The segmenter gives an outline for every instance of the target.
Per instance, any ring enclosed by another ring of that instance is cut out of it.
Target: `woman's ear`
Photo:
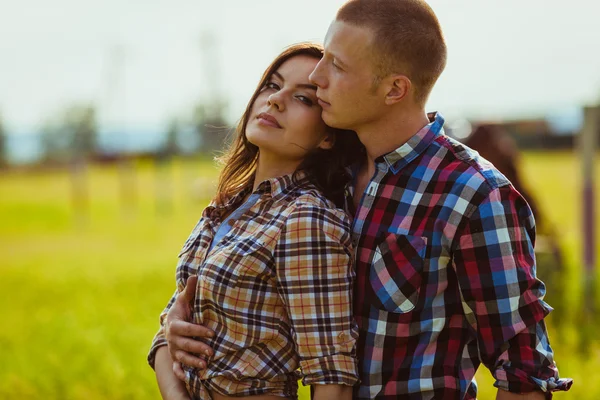
[[[317,147],[324,150],[328,150],[332,149],[335,144],[335,134],[333,133],[329,133],[329,131],[326,135],[322,140]]]

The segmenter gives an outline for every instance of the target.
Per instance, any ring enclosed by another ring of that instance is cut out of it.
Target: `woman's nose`
[[[267,104],[274,107],[275,108],[279,111],[283,111],[285,107],[284,106],[284,101],[281,95],[281,92],[277,92],[270,95],[267,100]]]

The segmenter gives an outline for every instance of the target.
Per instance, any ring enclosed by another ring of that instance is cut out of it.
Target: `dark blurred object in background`
[[[6,132],[4,128],[2,119],[0,114],[0,169],[7,166],[8,164],[8,156],[7,141],[7,137]]]
[[[557,236],[550,222],[544,216],[537,204],[535,198],[524,183],[520,171],[519,150],[515,141],[504,127],[494,124],[483,124],[476,127],[468,137],[462,140],[464,144],[477,151],[483,157],[489,161],[511,181],[513,185],[527,201],[534,215],[536,223],[536,233],[535,248],[537,263],[537,275],[546,285],[547,291],[546,300],[551,305],[558,305],[563,297],[564,291],[560,279],[565,270],[563,257]]]

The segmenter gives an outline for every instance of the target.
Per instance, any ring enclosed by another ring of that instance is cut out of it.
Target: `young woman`
[[[220,176],[216,197],[207,208],[183,247],[177,267],[177,290],[161,316],[161,328],[154,339],[148,360],[155,369],[163,398],[225,399],[232,397],[248,397],[255,400],[284,398],[297,399],[297,380],[302,377],[304,384],[313,385],[315,399],[351,399],[352,387],[358,380],[355,346],[357,330],[352,314],[353,254],[349,218],[339,209],[344,197],[344,187],[349,177],[345,168],[363,155],[362,146],[353,132],[335,130],[324,125],[316,96],[316,88],[307,78],[322,56],[322,47],[307,43],[291,46],[276,58],[264,74],[236,130],[236,136],[224,158],[225,166]],[[194,298],[191,314],[193,322],[211,329],[215,335],[205,341],[213,350],[210,357],[205,357],[198,368],[185,370],[185,383],[176,378],[172,367],[173,361],[166,347],[164,323],[167,313],[183,290],[188,278],[192,276]]]

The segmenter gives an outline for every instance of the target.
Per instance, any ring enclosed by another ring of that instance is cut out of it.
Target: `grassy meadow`
[[[210,159],[177,159],[170,165],[157,168],[149,161],[137,161],[130,169],[112,165],[95,165],[86,170],[89,197],[78,206],[82,211],[74,211],[70,174],[66,170],[0,172],[0,307],[2,313],[0,335],[0,399],[160,399],[153,373],[145,359],[150,342],[158,326],[158,316],[174,289],[174,270],[178,251],[213,193],[217,172]],[[577,381],[569,394],[558,394],[557,399],[600,399],[600,388],[597,384],[600,368],[600,341],[594,338],[600,324],[581,317],[579,312],[584,302],[582,287],[585,280],[581,259],[579,160],[573,153],[559,153],[525,153],[522,160],[526,182],[558,234],[567,263],[567,269],[559,281],[565,296],[549,319],[550,336],[562,376],[572,377]],[[489,371],[480,368],[478,375],[481,399],[495,398]],[[596,249],[600,261],[600,236],[598,232]],[[600,184],[600,158],[597,163],[596,176]],[[596,225],[600,227],[600,215],[598,211]]]

